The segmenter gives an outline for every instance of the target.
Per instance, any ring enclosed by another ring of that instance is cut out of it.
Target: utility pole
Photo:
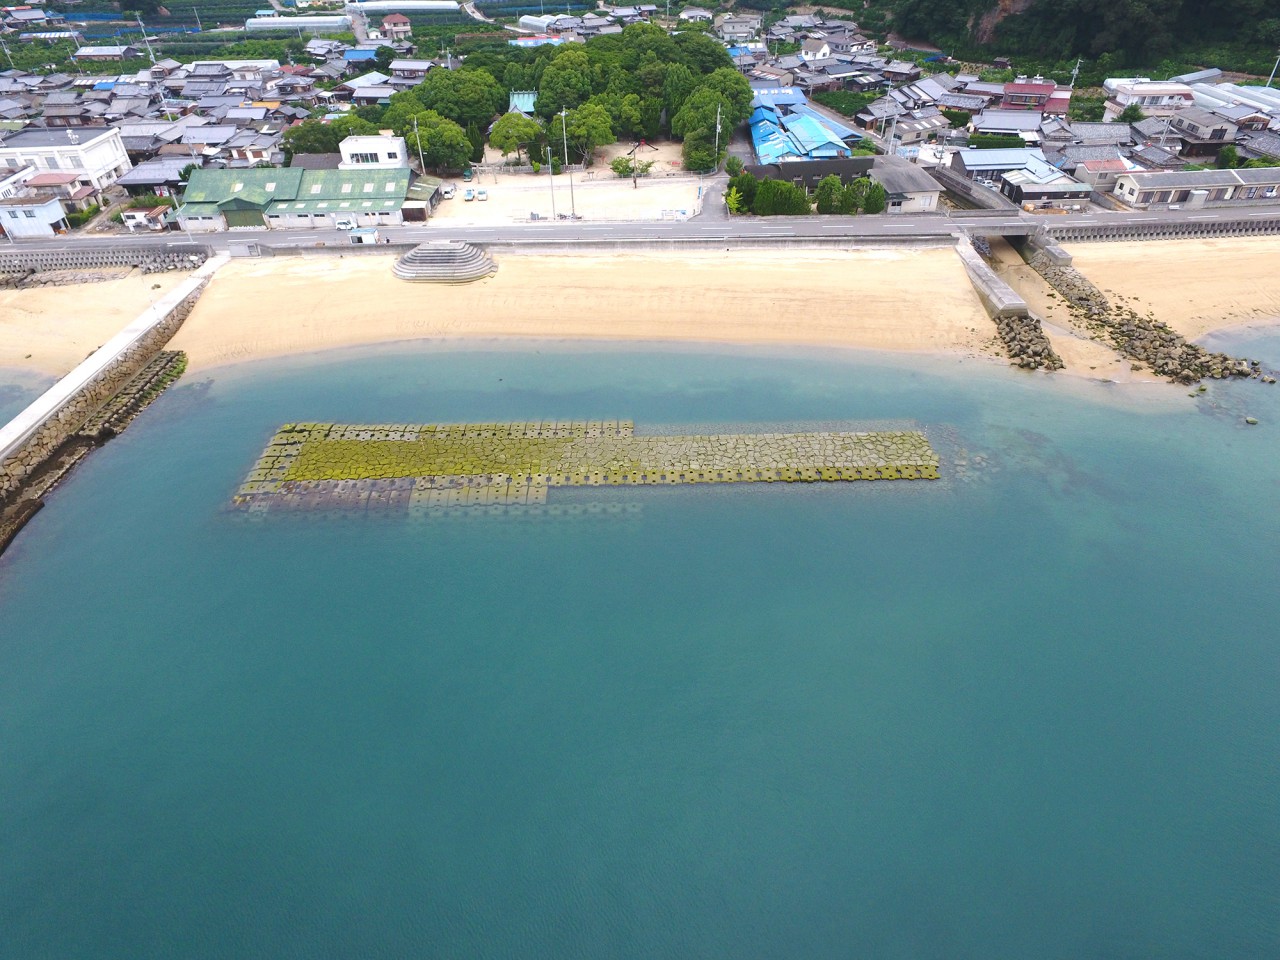
[[[720,137],[721,119],[721,104],[718,102],[717,109],[715,134],[714,145],[715,143],[714,155],[715,171],[719,172],[720,161],[718,147]]]
[[[574,197],[572,174],[570,167],[567,143],[567,108],[562,108],[560,114],[562,121],[562,132],[565,168],[568,175],[568,179],[571,201],[571,219],[576,220],[576,203]]]
[[[549,178],[552,212],[552,219],[556,220],[556,213],[554,191],[554,177],[552,167],[552,155],[550,145],[546,144],[545,151]]]
[[[10,51],[3,39],[0,39],[0,48],[2,48],[8,62],[10,69],[14,69],[14,67]]]
[[[202,23],[199,16],[198,9],[193,7],[193,12],[197,21],[198,32],[203,32]]]
[[[1078,58],[1072,72],[1071,83],[1070,85],[1073,90],[1074,88],[1082,62],[1082,58]]]
[[[1280,69],[1280,55],[1278,55],[1275,66],[1273,68],[1266,85],[1269,89],[1275,77],[1278,69]]]
[[[421,172],[425,175],[425,163],[423,156],[420,138],[418,132],[418,123],[416,113],[413,118],[414,136],[419,156]]]
[[[150,61],[154,65],[156,61],[155,56],[148,37],[145,25],[142,20],[140,15],[138,15],[137,22],[142,33],[142,38],[148,52]]]

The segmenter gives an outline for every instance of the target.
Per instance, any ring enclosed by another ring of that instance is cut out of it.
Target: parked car
[[[473,175],[472,171],[469,167],[468,169],[464,170],[462,174],[462,179],[466,182],[471,182]]]
[[[464,192],[463,197],[464,201],[471,201],[475,199],[475,192],[472,188],[467,188]]]
[[[340,218],[335,221],[335,229],[344,230],[352,230],[356,228],[357,224],[353,219],[347,218]]]
[[[443,199],[453,199],[456,193],[456,187],[452,184],[444,184],[441,189],[441,195]]]
[[[487,189],[479,189],[476,194],[476,199],[479,201],[487,201],[488,197]]]

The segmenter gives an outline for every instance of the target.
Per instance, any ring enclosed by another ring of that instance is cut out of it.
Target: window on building
[[[30,210],[24,210],[23,213],[26,218],[35,219],[35,215],[34,211]]]
[[[398,153],[393,151],[388,153],[388,160],[398,160]]]
[[[357,164],[364,163],[372,164],[378,162],[378,155],[375,153],[360,152],[351,154],[352,162]]]
[[[18,219],[18,212],[10,210],[12,211],[8,211],[9,217],[12,219]]]

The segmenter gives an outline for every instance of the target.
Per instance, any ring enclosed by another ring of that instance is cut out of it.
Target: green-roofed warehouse
[[[411,171],[404,169],[360,170],[312,170],[296,168],[260,168],[241,170],[193,170],[183,203],[174,216],[181,228],[195,232],[216,232],[234,229],[333,229],[343,225],[375,227],[403,223],[402,209],[410,190]]]

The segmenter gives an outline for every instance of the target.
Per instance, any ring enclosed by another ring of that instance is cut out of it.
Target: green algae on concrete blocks
[[[939,460],[921,431],[828,431],[750,434],[636,436],[631,420],[452,424],[363,424],[295,423],[280,427],[237,492],[236,505],[302,508],[310,506],[407,506],[412,511],[422,507],[544,504],[549,486],[608,486],[760,482],[845,482],[858,480],[937,479]]]

